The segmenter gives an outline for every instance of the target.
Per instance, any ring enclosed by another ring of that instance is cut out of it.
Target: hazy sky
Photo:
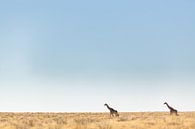
[[[124,0],[117,1],[113,0],[74,0],[70,1],[62,0],[5,0],[0,2],[0,111],[51,111],[64,112],[89,111],[102,112],[107,111],[103,104],[107,103],[120,111],[166,111],[167,109],[163,104],[165,100],[180,111],[195,110],[195,14],[195,2],[192,0],[137,0],[136,1]]]

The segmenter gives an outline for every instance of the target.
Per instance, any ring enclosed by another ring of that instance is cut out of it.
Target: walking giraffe
[[[104,104],[104,106],[106,106],[110,112],[110,117],[115,117],[113,116],[119,117],[118,111],[108,106],[108,104]]]
[[[178,115],[177,112],[178,111],[167,104],[169,103],[165,102],[164,104],[168,106],[166,107],[168,107],[170,111],[170,115],[174,115],[172,114]]]

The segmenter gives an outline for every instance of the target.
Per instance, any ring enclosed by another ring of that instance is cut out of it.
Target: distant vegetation
[[[120,117],[110,118],[110,117],[109,113],[0,113],[0,129],[195,129],[195,112],[185,112],[179,113],[179,116],[170,116],[168,112],[141,112],[139,113],[120,113]]]

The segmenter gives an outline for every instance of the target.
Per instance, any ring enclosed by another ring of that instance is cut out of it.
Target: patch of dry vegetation
[[[120,117],[118,118],[110,118],[108,113],[0,113],[0,129],[195,129],[195,112],[191,112],[179,113],[179,116],[170,116],[169,113],[161,112],[144,112],[140,113],[120,113]]]

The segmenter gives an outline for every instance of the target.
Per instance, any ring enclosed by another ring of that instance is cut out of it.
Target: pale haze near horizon
[[[93,1],[86,0],[82,1],[65,1],[59,0],[53,1],[39,0],[29,1],[21,0],[17,1],[11,0],[0,2],[0,73],[0,112],[24,112],[28,111],[41,112],[102,112],[107,111],[103,104],[107,103],[121,112],[126,111],[167,111],[167,108],[163,104],[166,100],[172,106],[176,108],[180,111],[195,111],[195,59],[195,36],[195,2],[191,0],[156,1],[152,0],[146,1],[141,0],[137,1]]]

